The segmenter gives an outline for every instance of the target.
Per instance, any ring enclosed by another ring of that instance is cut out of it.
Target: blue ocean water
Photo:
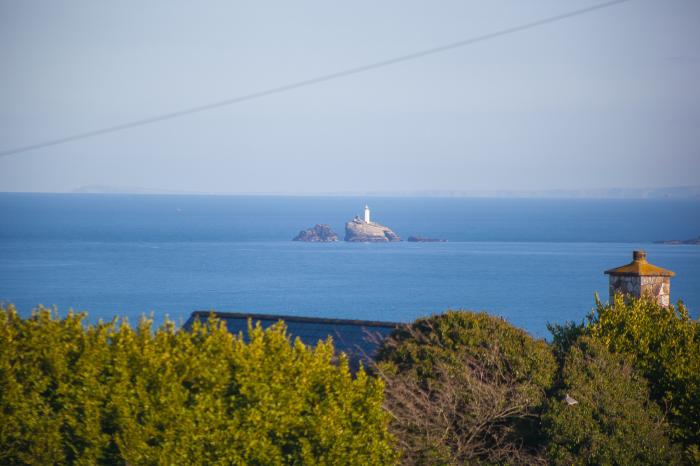
[[[20,194],[0,193],[0,302],[14,303],[25,316],[38,304],[89,311],[90,321],[121,316],[133,319],[152,312],[157,322],[167,316],[182,324],[193,310],[220,310],[395,321],[407,321],[451,308],[483,310],[502,317],[538,336],[547,336],[546,322],[580,321],[593,308],[595,292],[607,300],[607,278],[602,271],[631,261],[632,249],[646,249],[651,262],[677,272],[671,283],[672,300],[682,299],[696,318],[700,309],[700,246],[676,246],[653,244],[653,240],[700,236],[700,202],[671,200],[548,200],[514,199],[192,196]],[[373,219],[392,227],[400,236],[421,235],[449,239],[447,243],[354,244],[341,242],[326,244],[300,243],[289,241],[298,231],[318,223],[329,223],[342,238],[344,222],[360,213],[366,202],[370,204]]]

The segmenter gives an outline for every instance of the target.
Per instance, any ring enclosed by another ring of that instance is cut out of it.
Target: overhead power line
[[[439,46],[352,68],[252,93],[167,113],[157,115],[116,125],[93,130],[28,145],[0,151],[0,156],[7,156],[97,136],[116,132],[219,108],[233,105],[301,88],[374,70],[436,54],[545,25],[585,14],[630,1],[631,0],[613,0],[591,6],[485,34]]]

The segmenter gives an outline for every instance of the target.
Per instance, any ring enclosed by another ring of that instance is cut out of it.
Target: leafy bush
[[[383,375],[386,385],[386,406],[393,416],[391,428],[403,451],[402,461],[407,464],[448,464],[512,462],[529,463],[538,462],[538,414],[556,371],[556,362],[546,342],[535,340],[525,332],[512,326],[503,320],[486,314],[461,311],[449,311],[442,314],[419,320],[394,332],[382,345],[378,354],[377,370]]]
[[[696,459],[700,462],[700,378],[700,322],[691,319],[686,308],[679,302],[678,306],[662,306],[650,299],[624,299],[619,294],[611,305],[597,302],[595,312],[589,316],[587,327],[589,333],[604,344],[612,352],[630,355],[635,365],[649,382],[652,397],[664,409],[668,409],[668,414],[674,428],[674,437],[682,442],[698,455]]]
[[[291,342],[282,323],[265,330],[259,327],[249,328],[248,339],[228,333],[222,323],[215,320],[195,325],[191,332],[177,331],[171,321],[152,331],[150,322],[143,318],[135,329],[115,321],[85,327],[82,314],[70,314],[63,320],[41,307],[28,319],[21,319],[12,306],[0,309],[0,464],[391,464],[396,459],[387,429],[387,415],[382,411],[383,384],[360,370],[353,378],[344,357],[335,365],[332,342],[320,343],[313,349],[297,341]]]
[[[525,331],[513,326],[503,319],[482,312],[478,313],[467,311],[448,311],[444,313],[416,320],[413,324],[399,328],[383,342],[378,352],[377,361],[392,364],[401,372],[412,371],[420,378],[431,378],[436,363],[440,362],[458,366],[465,354],[477,359],[487,361],[493,350],[497,350],[501,357],[510,376],[514,377],[517,382],[530,384],[540,390],[550,386],[556,367],[551,351],[544,340],[535,340]]]
[[[647,383],[633,368],[631,362],[622,355],[610,353],[603,344],[590,337],[582,337],[570,346],[563,363],[558,388],[548,402],[548,408],[542,418],[549,438],[547,450],[551,461],[555,464],[569,465],[580,464],[651,464],[656,465],[681,464],[681,450],[668,439],[669,428],[659,407],[649,399]],[[567,396],[572,404],[565,402]]]

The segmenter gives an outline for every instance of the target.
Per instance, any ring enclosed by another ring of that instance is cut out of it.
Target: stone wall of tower
[[[611,275],[609,278],[609,293],[611,303],[616,293],[619,293],[634,296],[641,296],[641,277],[637,276]]]
[[[645,296],[650,296],[655,298],[660,305],[667,306],[670,304],[670,278],[661,276],[641,276],[641,294]]]
[[[620,293],[630,295],[635,297],[648,296],[653,297],[660,305],[667,306],[670,304],[670,277],[658,276],[637,276],[615,275],[610,275],[609,288],[610,298],[611,302],[616,293]]]

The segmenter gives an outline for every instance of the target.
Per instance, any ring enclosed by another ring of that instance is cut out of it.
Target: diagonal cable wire
[[[88,131],[24,146],[0,151],[0,157],[11,155],[97,136],[116,132],[219,108],[257,99],[345,77],[354,75],[408,61],[414,60],[499,37],[504,36],[578,16],[630,1],[631,0],[613,0],[591,6],[478,36],[384,60],[280,86],[211,103],[191,107],[175,111],[99,129]]]

